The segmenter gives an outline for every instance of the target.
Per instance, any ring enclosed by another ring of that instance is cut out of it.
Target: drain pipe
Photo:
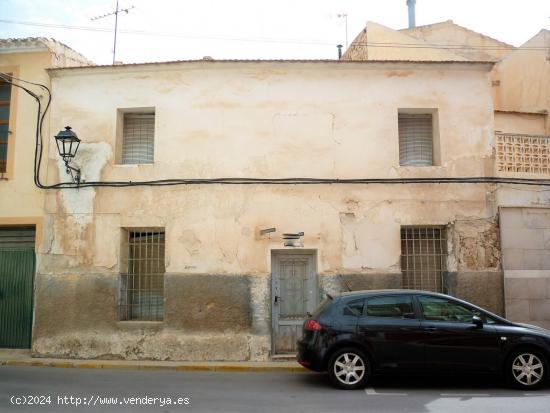
[[[415,8],[416,0],[407,0],[406,5],[407,3],[408,9],[408,18],[409,28],[413,28],[416,27],[415,18]]]

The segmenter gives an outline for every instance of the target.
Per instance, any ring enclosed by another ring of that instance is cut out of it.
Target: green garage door
[[[0,227],[0,348],[30,348],[31,342],[33,303],[33,286],[35,270],[35,259],[34,244],[35,232],[34,227]]]

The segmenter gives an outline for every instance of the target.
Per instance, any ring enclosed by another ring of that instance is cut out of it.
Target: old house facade
[[[75,162],[83,170],[81,187],[46,191],[44,237],[38,261],[33,353],[38,356],[133,358],[196,360],[262,360],[274,354],[291,352],[306,311],[312,311],[326,293],[373,288],[418,288],[447,292],[503,313],[502,278],[494,184],[452,181],[493,175],[493,110],[489,80],[491,63],[453,62],[237,61],[191,61],[170,63],[51,69],[53,100],[49,136],[69,124],[82,140]],[[48,184],[71,180],[52,146],[47,166]],[[413,183],[415,178],[448,179],[453,182]]]

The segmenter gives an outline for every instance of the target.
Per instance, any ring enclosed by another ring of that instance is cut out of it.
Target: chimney
[[[409,28],[413,28],[416,27],[415,18],[415,8],[416,0],[407,0],[406,5],[407,3],[408,9],[408,16]]]

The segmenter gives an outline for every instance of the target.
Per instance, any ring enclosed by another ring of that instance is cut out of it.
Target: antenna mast
[[[123,9],[119,9],[119,0],[117,0],[116,3],[116,10],[113,12],[105,14],[91,18],[92,21],[97,20],[113,15],[115,16],[114,40],[113,51],[113,65],[115,65],[116,51],[117,34],[118,18],[118,14],[122,12],[126,12],[126,14],[128,14],[130,10],[134,8],[134,6],[131,6],[127,8]]]

